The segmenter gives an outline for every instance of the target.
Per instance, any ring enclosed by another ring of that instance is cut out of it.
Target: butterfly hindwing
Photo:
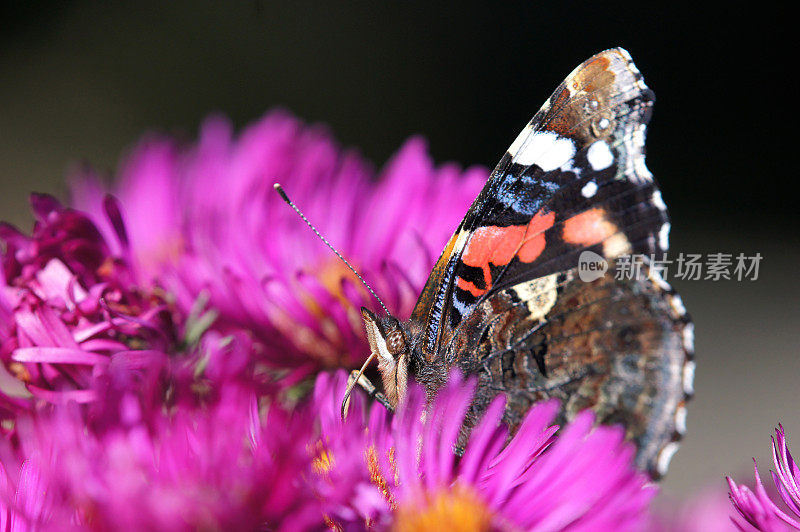
[[[467,374],[478,375],[479,391],[471,411],[471,419],[478,419],[496,393],[504,393],[507,399],[505,421],[515,430],[532,404],[554,398],[560,399],[563,406],[556,422],[564,423],[586,408],[594,409],[598,422],[625,426],[628,439],[638,444],[637,465],[656,478],[664,473],[675,444],[685,431],[685,403],[691,391],[692,372],[686,369],[692,357],[692,326],[682,307],[679,296],[645,263],[642,267],[642,279],[606,275],[588,282],[581,281],[576,269],[556,273],[499,291],[483,301],[464,321],[461,331],[447,347],[444,358]]]

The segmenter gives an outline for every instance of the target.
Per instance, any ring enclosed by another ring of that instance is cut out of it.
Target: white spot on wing
[[[665,222],[661,227],[659,231],[658,238],[659,247],[666,252],[669,246],[669,232],[671,228],[671,224],[669,222]]]
[[[675,293],[670,300],[670,303],[673,309],[677,314],[679,316],[683,316],[687,313],[684,305],[683,305],[681,297]]]
[[[593,181],[589,181],[581,190],[581,194],[586,198],[590,198],[594,196],[598,189],[597,184]]]
[[[682,435],[686,433],[686,425],[687,411],[684,406],[679,406],[676,411],[675,416],[675,429],[678,433]]]
[[[587,159],[593,170],[598,171],[605,169],[612,165],[614,161],[614,157],[607,143],[601,140],[600,140],[593,143],[587,150]]]
[[[659,210],[666,211],[667,208],[664,202],[660,191],[656,190],[652,195],[652,199],[653,203]]]
[[[632,160],[637,177],[641,177],[643,181],[650,181],[652,178],[652,174],[646,166],[643,151],[645,144],[645,124],[640,124],[633,130],[632,139],[633,148],[628,152]]]
[[[678,449],[680,445],[676,442],[670,442],[662,449],[658,457],[657,464],[657,469],[659,474],[664,475],[667,471],[671,460],[673,456]]]
[[[684,393],[691,396],[694,392],[693,384],[696,365],[694,361],[688,361],[685,365],[683,369],[683,377],[682,381],[683,385]]]
[[[627,125],[622,134],[623,143],[620,149],[624,155],[622,159],[625,163],[624,175],[635,184],[652,181],[652,175],[646,167],[644,155],[645,137],[645,124],[638,124],[636,125]]]
[[[694,351],[694,323],[687,323],[683,331],[683,346],[686,351],[690,353]]]
[[[512,157],[516,155],[523,143],[526,139],[531,133],[531,126],[529,125],[524,128],[513,142],[509,148],[508,152]]]
[[[529,165],[535,164],[545,171],[549,171],[559,168],[569,162],[575,154],[575,146],[570,139],[562,137],[555,133],[546,131],[533,134],[524,142],[518,138],[512,145],[513,149],[519,140],[521,145],[513,152],[509,148],[509,152],[514,155],[516,164]]]

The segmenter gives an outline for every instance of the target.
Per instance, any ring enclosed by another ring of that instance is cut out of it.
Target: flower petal
[[[19,362],[75,364],[83,364],[90,365],[108,363],[109,361],[108,357],[85,351],[78,349],[59,347],[30,347],[28,348],[19,348],[14,351],[12,355],[13,359]]]

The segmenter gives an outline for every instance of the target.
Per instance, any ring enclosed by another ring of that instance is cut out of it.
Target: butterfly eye
[[[407,350],[404,334],[400,328],[395,328],[388,333],[386,337],[386,343],[387,349],[395,358],[400,355],[406,352]]]

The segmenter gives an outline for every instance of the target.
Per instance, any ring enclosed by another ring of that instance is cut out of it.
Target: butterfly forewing
[[[612,49],[592,57],[572,72],[520,134],[498,164],[480,195],[474,202],[436,266],[413,315],[427,323],[423,349],[427,360],[436,355],[437,346],[448,341],[461,319],[471,311],[481,297],[505,286],[575,266],[581,250],[594,246],[605,255],[614,256],[627,252],[651,253],[657,250],[658,235],[668,220],[660,202],[651,201],[657,191],[643,160],[644,134],[654,98],[624,49]]]

